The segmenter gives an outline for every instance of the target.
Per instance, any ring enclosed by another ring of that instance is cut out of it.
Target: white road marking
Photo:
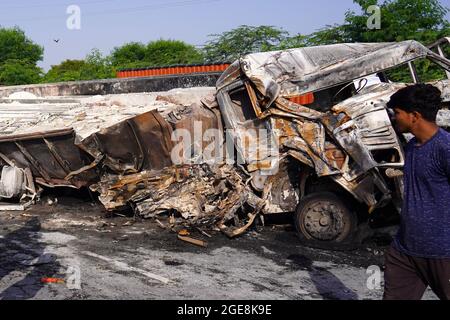
[[[157,280],[165,284],[167,284],[171,281],[169,279],[149,272],[145,270],[133,267],[123,262],[118,261],[107,257],[96,254],[92,252],[87,251],[83,251],[82,253],[88,256],[90,256],[106,262],[112,263],[117,267],[124,270],[128,271],[132,271],[140,274],[152,279]]]

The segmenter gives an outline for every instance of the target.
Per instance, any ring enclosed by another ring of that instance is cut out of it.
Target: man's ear
[[[416,122],[422,119],[423,119],[423,118],[422,114],[416,111],[414,111],[410,114],[412,114],[412,118],[413,122]]]

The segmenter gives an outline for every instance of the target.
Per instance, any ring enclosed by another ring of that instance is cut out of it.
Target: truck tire
[[[311,194],[303,198],[298,205],[294,218],[294,222],[298,237],[305,245],[317,248],[333,250],[351,250],[355,248],[355,240],[358,222],[356,214],[349,209],[337,195],[327,192],[320,192]]]

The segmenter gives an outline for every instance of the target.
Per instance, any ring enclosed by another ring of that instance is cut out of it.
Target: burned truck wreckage
[[[450,100],[450,61],[445,58],[442,48],[449,42],[445,39],[428,48],[415,41],[368,44],[342,44],[245,55],[234,63],[217,82],[217,87],[194,97],[179,93],[167,92],[152,96],[153,101],[141,102],[150,97],[142,94],[140,102],[132,103],[125,97],[90,97],[81,102],[75,98],[61,98],[62,106],[57,98],[37,99],[34,105],[4,98],[0,122],[1,200],[12,204],[12,200],[20,201],[23,208],[37,200],[42,188],[88,188],[99,195],[99,200],[109,212],[131,208],[137,215],[147,218],[156,218],[162,214],[175,215],[190,226],[220,230],[232,238],[244,233],[258,217],[268,214],[293,213],[296,228],[301,239],[307,242],[335,245],[352,241],[359,224],[377,210],[389,206],[400,210],[402,199],[402,170],[404,163],[403,145],[408,138],[396,132],[386,105],[391,95],[408,84],[422,81],[414,65],[425,59],[442,71],[443,79],[431,82],[443,92],[444,105],[438,117],[438,124],[446,128],[450,126],[448,107]],[[407,83],[394,82],[390,76],[395,68],[406,68],[412,79]]]

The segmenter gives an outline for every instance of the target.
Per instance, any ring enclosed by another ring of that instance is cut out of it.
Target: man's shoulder
[[[435,143],[433,143],[433,151],[438,157],[440,159],[446,163],[447,163],[448,159],[450,159],[450,133],[444,130],[445,129],[440,129],[440,131],[436,139],[435,138]]]
[[[440,129],[437,141],[439,147],[443,147],[450,150],[450,133],[443,129]]]
[[[440,133],[440,138],[448,142],[450,142],[450,132],[447,131],[441,128],[439,131]]]

